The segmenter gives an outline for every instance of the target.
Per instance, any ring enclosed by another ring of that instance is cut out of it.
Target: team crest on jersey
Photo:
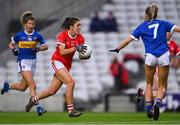
[[[75,41],[71,41],[66,43],[68,45],[66,46],[74,47],[75,45]]]
[[[28,37],[28,39],[27,37],[28,41],[32,41],[32,37]]]
[[[73,41],[71,41],[70,44],[71,47],[75,46],[75,42]]]

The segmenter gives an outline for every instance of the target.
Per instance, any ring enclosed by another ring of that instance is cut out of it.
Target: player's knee
[[[28,86],[26,85],[20,85],[19,89],[23,92],[27,89]]]
[[[162,87],[161,90],[161,91],[165,93],[167,89],[166,87]]]
[[[20,90],[24,92],[27,88],[27,86],[24,86],[21,88],[22,89]]]
[[[56,92],[57,91],[53,89],[49,89],[48,92],[49,95],[51,96],[55,94]]]
[[[70,79],[67,81],[68,85],[68,86],[73,87],[74,87],[75,83],[73,79]]]

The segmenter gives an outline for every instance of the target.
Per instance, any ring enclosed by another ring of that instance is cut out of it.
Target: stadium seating
[[[114,2],[108,5],[108,3],[104,5],[99,13],[101,17],[105,17],[109,11],[113,11],[119,25],[119,32],[113,32],[107,33],[101,32],[92,34],[88,31],[90,20],[90,18],[81,18],[82,28],[82,32],[85,37],[87,45],[88,43],[92,47],[93,51],[92,56],[89,60],[85,61],[79,61],[78,56],[76,52],[73,64],[71,73],[76,83],[74,95],[76,99],[86,102],[92,100],[96,100],[100,99],[101,95],[104,91],[104,89],[110,89],[113,85],[113,79],[109,72],[109,65],[113,54],[109,53],[108,50],[114,48],[118,43],[120,41],[128,35],[133,28],[143,20],[144,12],[145,7],[149,4],[147,0],[111,0]],[[51,55],[55,49],[55,38],[51,39],[48,39],[47,42],[49,46],[49,50],[45,52],[38,53],[37,66],[35,77],[37,83],[37,87],[38,91],[39,91],[48,86],[50,83],[53,73],[50,66],[50,59]],[[179,25],[180,15],[178,11],[180,8],[180,2],[177,0],[158,0],[158,5],[160,8],[160,18],[164,18],[169,20]],[[9,82],[15,82],[19,80],[17,74],[16,61],[8,61],[6,67],[0,67],[0,83],[6,80]],[[122,52],[118,54],[118,57],[121,61],[124,53],[134,53],[139,54],[144,58],[144,49],[141,40],[140,43],[132,42],[126,49],[122,50]],[[129,65],[133,65],[137,68],[131,72],[137,73],[139,69],[136,63],[132,62],[130,64],[126,64],[130,71]],[[169,83],[172,92],[174,88],[178,89],[178,84],[172,84],[176,86],[172,86]],[[180,68],[176,71],[178,72],[177,81],[180,82]],[[174,39],[180,40],[180,35],[174,34]],[[57,92],[62,94],[65,90],[65,87],[62,87],[63,90]],[[141,86],[141,82],[145,85],[143,80],[145,79],[143,77],[142,80],[137,87]],[[172,82],[175,82],[172,77]]]

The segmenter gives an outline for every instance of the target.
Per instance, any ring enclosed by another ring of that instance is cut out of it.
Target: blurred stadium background
[[[48,86],[50,83],[53,73],[50,67],[50,58],[52,53],[55,49],[55,37],[59,30],[61,22],[68,16],[76,16],[81,18],[82,28],[82,33],[85,37],[87,43],[92,47],[93,51],[92,57],[86,61],[79,61],[77,54],[75,56],[71,73],[72,73],[76,83],[74,94],[76,108],[87,111],[102,112],[108,111],[113,112],[132,112],[141,111],[144,109],[137,107],[135,100],[135,95],[138,87],[144,88],[145,86],[144,68],[143,63],[138,63],[138,61],[131,59],[123,63],[128,71],[130,83],[128,89],[121,91],[113,91],[113,78],[110,73],[109,66],[114,55],[109,53],[108,50],[115,47],[118,43],[120,41],[128,35],[139,23],[143,21],[144,11],[150,1],[148,0],[71,0],[0,0],[0,60],[0,87],[3,86],[4,81],[15,82],[19,80],[17,72],[16,59],[8,48],[7,46],[12,35],[21,29],[19,18],[21,13],[27,10],[31,10],[36,18],[36,29],[41,32],[46,39],[50,50],[38,54],[37,65],[35,79],[37,83],[37,91],[40,91]],[[160,110],[165,111],[180,111],[180,67],[175,68],[171,68],[169,79],[169,84],[167,97],[164,100],[164,107]],[[118,22],[118,32],[103,32],[93,33],[89,32],[89,25],[94,11],[98,11],[100,18],[105,18],[110,10],[113,12]],[[24,93],[16,91],[10,91],[9,93],[2,96],[0,96],[0,109],[2,112],[11,111],[24,111],[24,106],[28,100],[28,90]],[[166,19],[173,23],[180,26],[180,0],[156,0],[159,9],[159,19]],[[65,86],[63,86],[56,95],[42,101],[48,111],[64,111],[64,100],[63,96],[65,91]],[[126,54],[134,54],[144,58],[144,50],[142,42],[137,43],[133,42],[128,47],[118,54],[119,61],[123,61]],[[173,33],[173,39],[176,40],[180,45],[180,34]]]

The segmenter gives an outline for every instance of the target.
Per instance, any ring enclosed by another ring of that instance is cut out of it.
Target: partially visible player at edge
[[[30,92],[30,96],[35,96],[36,94],[36,84],[33,78],[34,72],[35,74],[36,60],[36,53],[40,51],[44,51],[48,49],[48,47],[45,40],[44,39],[39,33],[34,30],[35,24],[35,19],[30,11],[26,11],[21,15],[20,20],[24,30],[17,33],[11,40],[12,40],[9,44],[9,48],[12,49],[13,54],[18,57],[17,58],[18,68],[18,72],[21,74],[22,78],[20,82],[10,84],[7,82],[5,82],[3,87],[1,90],[1,94],[3,94],[7,92],[11,89],[12,90],[25,91],[29,86]],[[36,104],[35,104],[38,115],[40,116],[47,111],[37,102]],[[37,47],[38,42],[39,43],[42,45],[39,47]],[[28,112],[27,109],[26,112]]]
[[[163,98],[165,95],[167,87],[167,82],[169,70],[170,60],[170,54],[168,48],[166,34],[168,32],[172,34],[173,31],[178,32],[180,32],[180,27],[179,27],[164,20],[160,20],[156,19],[158,14],[158,7],[154,4],[152,4],[147,7],[145,11],[145,21],[138,26],[132,33],[132,34],[122,41],[120,43],[115,49],[109,51],[112,52],[117,52],[117,53],[126,46],[133,40],[137,40],[141,37],[142,40],[144,44],[146,54],[145,59],[145,66],[146,86],[145,94],[146,108],[147,115],[150,119],[151,118],[153,117],[154,121],[159,119],[159,107]],[[152,89],[155,71],[156,71],[156,66],[158,66],[158,82],[159,88],[155,100],[153,105],[152,90]]]
[[[75,17],[70,17],[66,18],[61,27],[65,29],[57,35],[57,44],[55,52],[52,55],[51,61],[53,72],[54,70],[54,75],[51,82],[50,86],[39,93],[35,96],[30,98],[29,102],[26,107],[29,111],[36,101],[46,98],[55,94],[59,89],[62,85],[63,83],[67,86],[66,91],[66,100],[69,117],[78,117],[83,114],[82,113],[77,111],[74,109],[73,98],[73,94],[75,83],[70,73],[69,72],[71,68],[73,56],[76,51],[81,52],[85,52],[87,49],[87,47],[82,45],[85,43],[84,38],[80,33],[81,27],[80,19]]]
[[[173,39],[168,39],[168,46],[170,54],[171,60],[171,65],[175,65],[173,63],[177,61],[175,60],[179,57],[177,56],[180,56],[180,48],[179,48],[177,43],[175,42],[177,41],[171,40]],[[153,98],[155,98],[157,94],[158,90],[158,66],[156,69],[156,72],[154,76],[153,89]],[[138,105],[142,100],[145,92],[144,91],[142,88],[139,88],[137,94],[137,98],[136,98],[137,100]],[[167,39],[168,37],[170,38],[169,33],[167,33]],[[166,91],[166,88],[165,89]]]

